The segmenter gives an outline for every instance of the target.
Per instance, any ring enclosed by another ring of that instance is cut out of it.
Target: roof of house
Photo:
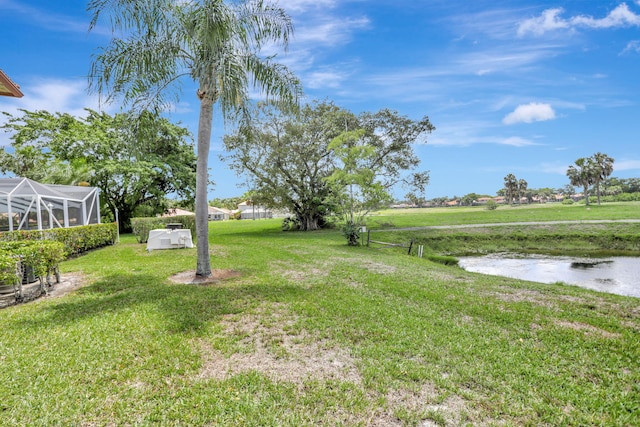
[[[0,69],[0,96],[18,97],[18,98],[23,96],[23,94],[20,90],[19,86],[15,83]]]
[[[177,208],[171,208],[166,213],[161,216],[166,217],[177,216],[186,215],[196,215],[192,212]]]
[[[233,212],[232,211],[228,209],[215,207],[213,206],[209,206],[208,209],[208,213],[210,214],[219,213],[223,213],[229,215]]]

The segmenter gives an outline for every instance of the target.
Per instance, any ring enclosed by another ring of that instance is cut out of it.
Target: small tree
[[[382,203],[392,201],[391,196],[377,177],[375,171],[370,166],[377,155],[376,148],[363,143],[364,130],[360,129],[353,131],[346,131],[334,139],[329,146],[342,165],[336,169],[327,179],[331,188],[337,213],[341,216],[343,224],[343,231],[349,245],[358,245],[360,236],[359,231],[365,216],[373,209],[377,207]]]

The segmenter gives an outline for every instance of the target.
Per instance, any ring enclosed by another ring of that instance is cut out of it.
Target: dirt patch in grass
[[[60,278],[60,283],[54,284],[47,294],[48,297],[60,297],[68,294],[78,289],[87,284],[87,277],[83,273],[77,272],[62,274]]]
[[[239,346],[248,349],[226,356],[202,339],[199,343],[204,359],[203,368],[199,374],[200,378],[224,379],[239,373],[257,371],[276,381],[286,381],[301,385],[307,380],[336,380],[360,384],[362,380],[352,357],[348,351],[324,340],[316,340],[303,329],[297,328],[297,317],[289,312],[281,305],[269,305],[265,304],[254,314],[245,314],[241,316],[228,315],[222,322],[223,330],[226,335],[240,337]]]
[[[346,382],[364,390],[365,383],[357,367],[356,361],[349,351],[328,340],[315,337],[300,326],[299,318],[283,304],[270,304],[264,303],[251,313],[226,315],[221,322],[222,331],[230,340],[237,339],[228,350],[223,351],[216,348],[207,339],[198,339],[195,343],[203,356],[203,365],[195,379],[207,379],[224,380],[241,373],[256,372],[276,381],[293,383],[303,390],[307,381],[335,381]],[[461,396],[451,395],[443,399],[436,386],[430,383],[414,388],[391,389],[385,393],[363,390],[371,405],[361,413],[352,413],[338,408],[332,413],[327,413],[324,420],[327,424],[364,425],[372,427],[397,427],[412,425],[427,427],[447,425],[461,425],[470,420],[478,421],[476,413]],[[474,425],[488,425],[487,422]]]
[[[174,283],[181,284],[191,284],[204,285],[215,284],[227,279],[240,277],[241,273],[237,271],[229,269],[221,269],[217,270],[213,270],[211,275],[205,277],[201,276],[196,276],[196,270],[191,270],[179,273],[169,277],[169,280]]]
[[[582,331],[589,335],[594,335],[599,336],[605,338],[619,338],[621,334],[610,332],[592,325],[587,324],[579,322],[565,321],[558,320],[554,323],[559,326],[577,331]]]
[[[20,303],[27,303],[45,298],[55,298],[64,296],[82,287],[88,283],[87,277],[83,274],[79,272],[75,272],[60,275],[60,283],[53,283],[51,287],[44,292],[42,291],[40,283],[37,281],[31,284],[23,285],[23,300],[17,300],[14,294],[0,296],[0,308],[5,308]]]
[[[558,306],[546,296],[538,291],[526,289],[508,288],[502,288],[505,292],[492,292],[492,293],[487,294],[505,302],[527,302],[552,309]]]

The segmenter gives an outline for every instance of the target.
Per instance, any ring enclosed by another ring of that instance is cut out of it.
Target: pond
[[[459,258],[459,265],[466,270],[486,274],[502,276],[543,283],[552,283],[561,282],[599,291],[628,296],[640,297],[640,257],[579,258],[535,255],[499,254],[492,255]]]

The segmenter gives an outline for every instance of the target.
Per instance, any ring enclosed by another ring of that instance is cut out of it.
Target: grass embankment
[[[238,270],[242,276],[211,286],[179,285],[168,282],[168,276],[195,267],[195,249],[149,252],[126,236],[121,243],[64,263],[62,272],[81,271],[87,276],[87,286],[65,297],[45,299],[0,311],[0,425],[235,425],[252,426],[355,425],[443,425],[640,425],[640,311],[638,299],[597,293],[570,286],[536,284],[512,279],[483,276],[404,255],[362,247],[348,248],[339,232],[279,233],[279,220],[216,223],[211,225],[212,260],[215,268]]]
[[[578,221],[603,220],[640,219],[640,202],[630,203],[612,203],[599,206],[591,206],[587,208],[583,205],[563,205],[559,203],[525,205],[519,206],[501,206],[495,210],[488,210],[478,207],[430,208],[382,211],[371,217],[368,225],[373,229],[430,226],[476,224],[547,221]]]
[[[466,255],[505,252],[556,254],[581,256],[634,255],[640,254],[640,223],[606,222],[596,224],[592,221],[640,220],[640,204],[627,203],[596,206],[587,210],[584,206],[544,205],[505,207],[495,211],[488,211],[477,208],[422,210],[415,212],[408,210],[402,211],[395,215],[391,211],[375,217],[370,221],[371,239],[393,243],[414,242],[414,246],[423,245],[426,253],[433,258],[443,255]],[[409,230],[386,230],[391,227],[415,227]],[[451,228],[432,228],[418,229],[421,227],[439,227],[448,224]],[[576,223],[552,223],[572,220]],[[521,224],[541,222],[544,224]]]

